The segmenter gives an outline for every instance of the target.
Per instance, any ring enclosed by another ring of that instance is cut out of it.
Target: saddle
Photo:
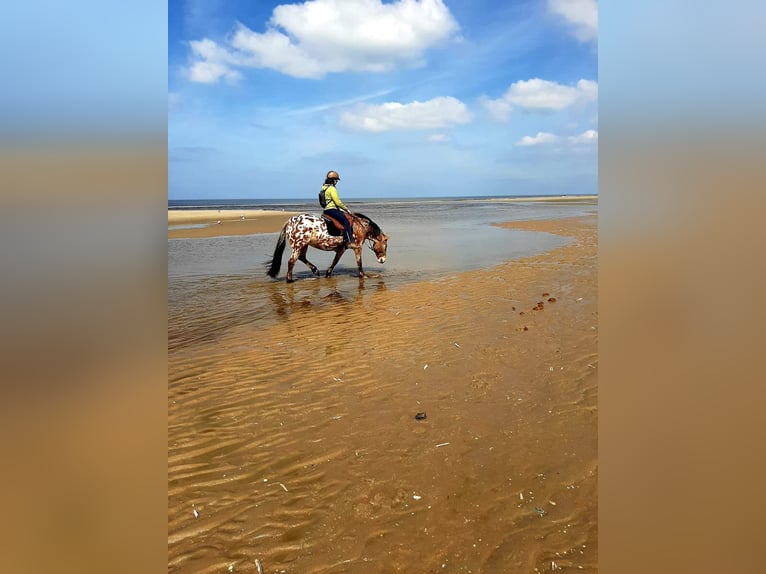
[[[323,213],[322,217],[326,222],[329,235],[334,236],[342,236],[344,233],[344,226],[342,222],[335,218],[329,215]],[[352,224],[353,226],[353,218],[350,217]]]

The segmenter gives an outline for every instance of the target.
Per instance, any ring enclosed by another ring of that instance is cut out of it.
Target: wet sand
[[[437,280],[388,289],[381,278],[360,279],[357,291],[334,289],[333,279],[304,280],[287,286],[283,281],[233,294],[220,289],[221,314],[231,304],[247,306],[231,298],[269,298],[283,320],[272,325],[241,323],[221,331],[212,313],[205,313],[203,326],[190,300],[188,310],[169,316],[170,328],[179,333],[186,328],[207,336],[175,340],[169,348],[169,547],[169,572],[257,572],[256,559],[267,573],[415,573],[446,572],[500,573],[566,570],[597,571],[597,218],[591,216],[564,220],[517,222],[508,227],[554,233],[574,238],[568,245],[536,256]],[[306,295],[307,287],[321,294],[322,306]]]

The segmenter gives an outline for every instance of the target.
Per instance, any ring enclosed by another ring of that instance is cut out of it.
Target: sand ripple
[[[577,237],[574,243],[541,256],[431,282],[386,289],[383,277],[356,281],[311,280],[289,286],[281,282],[255,288],[250,277],[171,284],[169,326],[169,428],[168,432],[169,572],[256,572],[256,558],[268,572],[335,573],[437,572],[447,567],[460,572],[511,572],[569,568],[596,571],[596,416],[597,394],[596,235],[594,219],[555,223],[556,230]],[[427,420],[415,421],[415,412],[427,412]]]

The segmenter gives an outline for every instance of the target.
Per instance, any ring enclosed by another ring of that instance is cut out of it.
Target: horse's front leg
[[[313,275],[318,276],[320,274],[316,266],[311,263],[306,257],[308,246],[305,246],[300,252],[298,259],[308,266],[312,272]]]
[[[358,277],[363,278],[364,274],[362,266],[362,251],[361,247],[354,249],[354,251],[358,268]]]
[[[331,277],[334,267],[336,266],[346,249],[345,245],[341,245],[335,252],[335,256],[330,266],[326,271],[326,277]]]

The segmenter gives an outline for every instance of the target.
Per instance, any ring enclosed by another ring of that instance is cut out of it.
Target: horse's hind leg
[[[293,276],[293,270],[295,263],[299,256],[301,250],[296,250],[294,249],[291,254],[290,258],[288,260],[286,279],[287,282],[290,283],[294,281]]]
[[[306,257],[308,246],[304,246],[300,251],[298,259],[308,266],[312,272],[316,276],[320,275],[318,268],[309,261]]]
[[[329,278],[332,275],[334,268],[337,264],[345,251],[345,247],[341,247],[336,250],[334,258],[330,266],[326,271],[325,276]]]

